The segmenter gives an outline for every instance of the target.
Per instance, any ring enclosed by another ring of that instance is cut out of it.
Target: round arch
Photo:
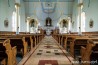
[[[38,28],[38,24],[39,24],[37,19],[29,17],[28,19],[27,17],[27,32],[34,33],[36,33]]]
[[[71,29],[71,18],[69,17],[63,16],[59,19],[58,24],[58,26],[60,30],[59,32],[62,33],[70,33]]]

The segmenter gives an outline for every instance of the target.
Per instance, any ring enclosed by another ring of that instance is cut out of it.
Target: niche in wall
[[[34,27],[35,26],[34,23],[35,25],[35,20],[33,18],[30,22],[30,27]]]

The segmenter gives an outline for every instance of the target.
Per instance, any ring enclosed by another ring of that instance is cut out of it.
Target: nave
[[[0,34],[0,65],[98,65],[98,38],[96,33],[87,33],[84,35],[80,35],[73,33],[75,34],[70,33],[72,34],[59,34],[55,33],[56,30],[53,31],[55,32],[51,35],[46,35],[42,33],[38,34],[26,34],[21,33],[17,35],[16,34],[12,34],[12,32],[8,33],[8,32],[4,34],[4,32]]]
[[[98,65],[98,6],[98,0],[0,0],[0,65],[45,65],[79,65],[77,64],[84,65]]]
[[[71,58],[73,57],[63,48],[62,48],[52,36],[45,36],[44,38],[39,44],[36,48],[37,49],[30,51],[32,52],[28,54],[30,55],[25,56],[22,60],[18,65],[73,65],[72,61],[73,63],[74,59],[75,58]],[[79,64],[74,64],[77,65]]]

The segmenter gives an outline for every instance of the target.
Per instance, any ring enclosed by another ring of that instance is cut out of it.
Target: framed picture
[[[8,27],[8,21],[9,23],[8,19],[5,19],[4,22],[4,26],[7,27]]]
[[[94,23],[92,19],[90,19],[89,26],[91,29],[93,27]]]

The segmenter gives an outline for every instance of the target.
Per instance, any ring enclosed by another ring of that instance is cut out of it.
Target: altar
[[[49,29],[46,30],[46,35],[51,35],[51,30]]]

